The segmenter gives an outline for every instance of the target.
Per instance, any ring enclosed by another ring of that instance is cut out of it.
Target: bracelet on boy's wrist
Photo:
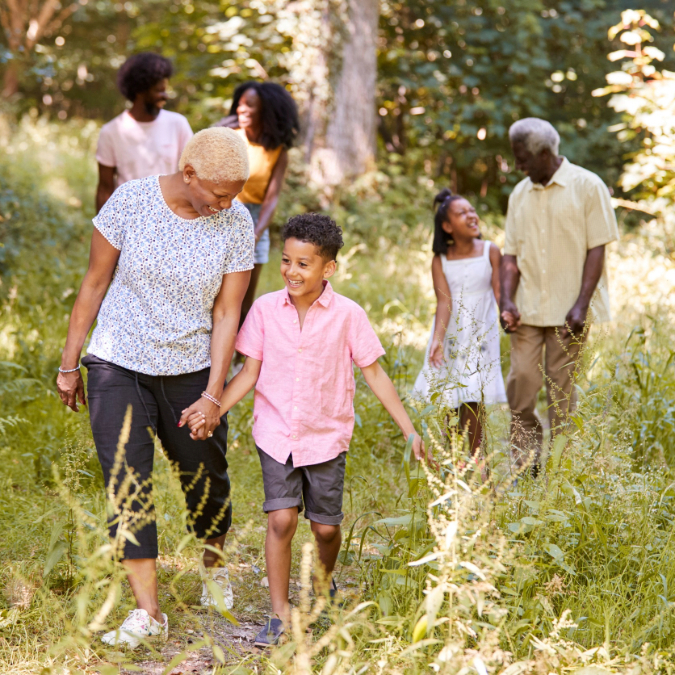
[[[72,369],[62,369],[60,366],[57,370],[61,373],[71,373],[80,370],[80,364],[78,364],[76,368]]]
[[[216,405],[220,408],[221,406],[221,402],[216,398],[209,394],[205,391],[203,391],[200,396],[208,400]]]

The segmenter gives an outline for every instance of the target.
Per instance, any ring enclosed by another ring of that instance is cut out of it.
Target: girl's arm
[[[262,361],[247,357],[242,369],[228,384],[222,393],[220,413],[221,416],[230,410],[254,388],[260,375]],[[200,438],[198,432],[206,423],[205,418],[197,411],[190,412],[186,409],[181,417],[180,426],[186,423],[190,426],[192,440]]]
[[[272,173],[261,207],[259,218],[255,230],[256,241],[260,238],[269,225],[273,216],[278,203],[279,196],[284,182],[285,173],[288,165],[288,151],[284,148],[278,158]]]
[[[416,432],[392,382],[377,360],[374,363],[361,369],[367,384],[383,405],[407,440],[411,434],[414,434],[413,451],[418,460],[424,459],[425,449],[420,437]]]
[[[88,269],[83,280],[70,317],[66,342],[62,355],[61,368],[65,370],[77,368],[84,341],[96,318],[110,283],[121,252],[110,244],[98,229],[94,228],[91,244]],[[59,373],[56,384],[59,395],[64,404],[78,412],[78,402],[86,404],[84,385],[81,374],[79,370],[69,373]]]
[[[445,337],[450,320],[452,307],[452,301],[450,289],[442,267],[442,263],[440,255],[435,255],[432,264],[432,279],[437,300],[437,308],[435,320],[435,328],[429,355],[429,361],[436,367],[440,367],[444,360],[444,355],[443,346]]]
[[[502,254],[499,248],[496,244],[492,243],[490,245],[489,257],[492,268],[492,285],[495,298],[498,306],[500,303],[500,270]]]
[[[248,287],[251,271],[235,272],[224,275],[222,285],[213,307],[213,325],[211,339],[211,365],[208,383],[205,392],[216,398],[221,396],[232,357],[239,324],[241,304]],[[179,426],[183,426],[185,416],[195,412],[203,413],[207,423],[200,430],[198,440],[204,440],[220,423],[221,412],[218,406],[204,397],[200,398],[183,412]]]

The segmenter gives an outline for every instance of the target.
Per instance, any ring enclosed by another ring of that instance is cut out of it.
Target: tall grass
[[[74,294],[86,264],[93,173],[87,143],[76,132],[29,121],[3,141],[7,156],[0,166],[0,214],[6,248],[1,262],[0,379],[0,580],[0,673],[117,672],[162,663],[167,671],[196,653],[210,659],[207,672],[388,673],[566,673],[593,664],[615,672],[668,672],[673,655],[675,584],[673,530],[675,498],[672,400],[675,387],[671,311],[649,312],[644,309],[669,293],[662,279],[648,280],[653,241],[632,239],[629,259],[616,252],[609,257],[621,289],[627,275],[642,270],[617,307],[619,320],[607,329],[594,329],[579,390],[580,403],[568,432],[553,443],[542,478],[515,472],[508,453],[506,411],[488,410],[486,453],[492,474],[486,483],[467,461],[460,437],[446,433],[447,412],[438,402],[412,410],[442,468],[432,473],[411,461],[410,449],[360,377],[357,381],[355,434],[346,469],[344,543],[336,576],[348,604],[330,610],[332,625],[317,620],[323,600],[311,598],[308,579],[312,563],[309,528],[302,522],[295,545],[294,623],[288,643],[269,656],[245,651],[231,632],[261,625],[270,610],[264,578],[262,484],[251,435],[251,399],[244,401],[229,419],[234,521],[226,560],[236,589],[234,614],[242,629],[196,607],[201,585],[198,566],[200,543],[185,534],[185,512],[180,486],[158,446],[155,458],[155,500],[160,536],[160,599],[171,625],[171,649],[124,654],[105,649],[97,638],[99,628],[117,626],[133,603],[120,571],[108,555],[102,480],[86,418],[66,410],[54,394],[54,376]],[[430,227],[423,188],[396,185],[384,176],[347,194],[332,208],[347,232],[334,287],[365,305],[387,349],[385,365],[402,395],[409,389],[419,369],[434,306],[428,271]],[[263,292],[280,287],[275,256],[261,278]],[[304,208],[288,196],[284,212]],[[486,236],[499,240],[499,229],[489,224]]]

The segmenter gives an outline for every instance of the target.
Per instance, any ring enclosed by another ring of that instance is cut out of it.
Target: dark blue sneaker
[[[281,636],[284,632],[283,622],[277,618],[271,618],[257,635],[253,644],[258,647],[269,647],[276,646],[279,642]]]

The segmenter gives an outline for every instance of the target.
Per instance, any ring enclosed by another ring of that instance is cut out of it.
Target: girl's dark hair
[[[133,102],[138,94],[146,92],[161,80],[170,78],[173,73],[173,67],[170,60],[158,54],[150,52],[142,52],[127,59],[118,71],[117,78],[118,88],[124,97]]]
[[[434,199],[434,206],[435,210],[434,223],[435,227],[432,248],[434,254],[447,254],[448,245],[453,243],[452,235],[446,232],[443,228],[443,223],[449,220],[449,209],[452,202],[464,197],[454,194],[447,188],[445,188],[438,193]]]
[[[296,103],[284,87],[276,83],[268,82],[247,81],[239,85],[234,92],[230,115],[236,115],[239,102],[243,94],[250,89],[255,90],[261,100],[261,123],[262,129],[259,142],[267,150],[272,150],[282,146],[287,149],[292,147],[299,132],[299,119]]]

